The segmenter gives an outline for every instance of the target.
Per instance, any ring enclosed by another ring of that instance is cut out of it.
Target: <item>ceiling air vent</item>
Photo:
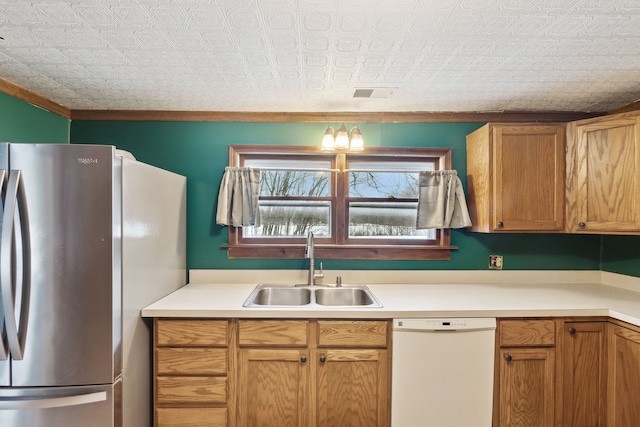
[[[360,88],[354,90],[353,98],[386,98],[390,96],[395,89],[396,88]]]

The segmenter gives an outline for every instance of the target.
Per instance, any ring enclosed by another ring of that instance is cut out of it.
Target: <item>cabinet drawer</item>
[[[157,400],[158,404],[196,404],[221,403],[226,402],[227,377],[189,377],[177,376],[175,377],[157,377]]]
[[[360,347],[387,347],[387,330],[388,324],[384,321],[318,321],[318,345],[323,346]]]
[[[227,346],[227,321],[219,320],[156,320],[155,329],[156,342],[158,346]]]
[[[156,412],[157,427],[227,427],[227,408],[158,408]]]
[[[239,345],[244,346],[280,345],[287,346],[306,346],[308,342],[308,321],[288,320],[241,320],[239,323]]]
[[[175,348],[171,347],[165,348],[160,347],[156,351],[157,375],[226,375],[227,369],[227,348],[201,348],[197,347],[191,348]]]
[[[555,345],[555,321],[552,319],[545,319],[543,320],[503,320],[499,322],[499,346],[551,346]]]

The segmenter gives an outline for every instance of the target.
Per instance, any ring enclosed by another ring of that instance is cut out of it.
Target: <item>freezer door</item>
[[[119,200],[114,179],[114,148],[109,146],[62,145],[53,144],[9,144],[9,174],[20,173],[28,211],[30,239],[30,292],[22,292],[20,279],[14,282],[16,300],[14,317],[19,329],[24,333],[22,349],[12,349],[12,385],[21,387],[111,384],[119,373],[113,373],[114,353],[118,343],[114,343],[114,330],[118,328],[119,316],[113,317],[111,313],[120,309],[120,273],[113,265],[119,251]],[[19,251],[14,251],[17,258],[21,256]]]
[[[121,420],[115,418],[120,414],[120,410],[115,410],[121,402],[118,401],[120,382],[113,385],[95,387],[84,387],[29,389],[12,389],[0,390],[0,420],[3,427],[97,427],[108,427],[121,426]]]

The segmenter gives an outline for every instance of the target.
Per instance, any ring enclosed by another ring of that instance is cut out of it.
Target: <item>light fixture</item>
[[[330,126],[327,127],[322,140],[321,149],[324,150],[333,150],[338,149],[343,150],[360,151],[364,150],[364,144],[363,137],[358,127],[355,126],[348,132],[344,124],[334,132],[334,129]]]

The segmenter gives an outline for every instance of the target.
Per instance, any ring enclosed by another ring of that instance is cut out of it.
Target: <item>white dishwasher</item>
[[[493,382],[496,318],[421,318],[417,319],[394,319],[393,334],[392,377],[392,427],[490,427],[492,422]]]

